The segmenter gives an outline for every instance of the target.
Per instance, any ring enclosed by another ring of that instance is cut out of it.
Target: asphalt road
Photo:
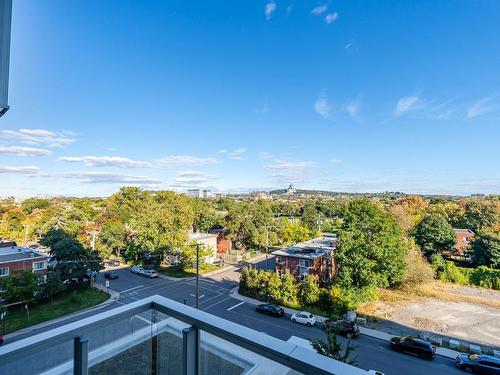
[[[292,323],[289,316],[282,318],[275,318],[257,313],[254,306],[235,299],[229,296],[230,290],[237,285],[238,272],[230,271],[207,278],[200,278],[200,309],[226,319],[281,339],[287,340],[294,335],[308,340],[325,334],[319,327],[309,327]],[[357,366],[366,369],[375,369],[383,372],[387,375],[462,374],[460,370],[456,368],[453,360],[438,356],[432,361],[425,360],[390,350],[388,343],[384,341],[365,336],[362,336],[352,341],[356,346]],[[76,320],[125,304],[156,294],[193,306],[195,302],[195,280],[189,280],[175,281],[163,279],[149,279],[131,273],[129,269],[121,269],[116,271],[119,275],[118,279],[110,281],[110,288],[121,293],[120,300],[98,310],[89,312],[70,320]],[[44,330],[51,329],[70,321],[63,321],[45,328]],[[17,336],[15,340],[29,336],[39,332],[33,332]],[[102,274],[97,281],[103,282]]]

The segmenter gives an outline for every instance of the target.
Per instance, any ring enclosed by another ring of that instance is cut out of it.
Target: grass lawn
[[[106,293],[93,288],[77,290],[67,293],[55,298],[53,302],[49,302],[37,304],[32,303],[29,307],[30,319],[28,320],[24,305],[17,305],[8,308],[5,323],[5,333],[9,333],[20,329],[40,323],[96,305],[108,299],[109,295]]]
[[[191,277],[196,276],[196,269],[190,268],[183,268],[180,266],[161,266],[159,272],[164,275],[172,277],[181,278]],[[199,267],[200,274],[202,274],[213,271],[219,269],[219,267],[215,265],[209,264],[205,264]]]

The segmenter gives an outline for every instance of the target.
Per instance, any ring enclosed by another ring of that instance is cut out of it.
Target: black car
[[[284,311],[281,307],[268,304],[261,304],[256,306],[256,311],[265,314],[278,317],[283,317],[284,315]]]
[[[395,337],[391,339],[390,344],[392,349],[394,350],[411,354],[424,358],[428,359],[432,359],[435,355],[436,348],[430,342],[414,337],[409,336],[407,337]]]
[[[356,337],[360,335],[360,329],[358,325],[353,322],[346,320],[341,320],[337,321],[329,319],[326,319],[323,323],[326,329],[333,329],[339,334],[348,337]]]
[[[105,278],[110,279],[116,279],[120,276],[115,272],[105,272],[104,275]]]
[[[460,353],[456,358],[456,363],[457,367],[466,371],[478,374],[493,374],[497,375],[500,374],[500,359],[487,355],[470,354]]]

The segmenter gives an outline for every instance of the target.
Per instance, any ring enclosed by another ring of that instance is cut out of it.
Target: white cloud
[[[219,154],[224,154],[228,152],[228,150],[224,149],[222,149],[216,152]]]
[[[318,164],[317,162],[309,161],[292,161],[276,160],[274,164],[266,165],[265,168],[269,170],[292,170],[312,168],[316,167]]]
[[[343,161],[339,159],[332,159],[331,158],[330,163],[335,164],[341,164]]]
[[[233,160],[245,160],[242,155],[248,151],[248,149],[246,148],[239,148],[233,151],[228,154],[228,157]]]
[[[177,173],[175,182],[177,186],[185,185],[187,186],[191,186],[203,184],[210,180],[219,178],[218,176],[202,172],[194,171],[182,171]]]
[[[146,185],[155,184],[161,184],[162,181],[148,177],[142,176],[137,176],[121,174],[117,173],[97,172],[68,172],[64,173],[60,173],[53,176],[57,176],[72,179],[77,179],[84,183],[95,184],[105,183],[112,184]]]
[[[33,175],[37,175],[40,171],[39,167],[33,166],[22,166],[18,167],[14,166],[0,166],[0,173],[10,173],[14,174]]]
[[[129,168],[152,167],[152,164],[149,162],[132,160],[128,158],[115,156],[101,156],[103,157],[94,156],[70,157],[59,157],[59,160],[70,162],[82,162],[86,165],[92,167],[112,167]]]
[[[357,101],[353,101],[347,104],[345,107],[346,112],[348,113],[350,117],[354,118],[357,116],[360,104],[360,102],[356,100]]]
[[[396,116],[400,116],[409,111],[418,108],[420,103],[420,100],[418,96],[410,96],[406,97],[403,97],[399,99],[396,106],[395,113]]]
[[[20,146],[10,146],[6,147],[0,147],[0,154],[11,154],[19,156],[46,156],[51,155],[52,152],[49,150],[37,148],[28,147]]]
[[[156,161],[159,166],[167,168],[172,168],[176,167],[189,165],[190,166],[211,165],[220,162],[216,158],[212,157],[202,158],[193,156],[185,155],[170,155],[170,156],[160,159]]]
[[[316,101],[314,104],[314,108],[315,112],[322,116],[323,118],[327,119],[329,116],[331,111],[331,107],[328,101],[326,94],[322,94]]]
[[[272,2],[267,3],[265,7],[265,16],[268,21],[272,18],[271,17],[272,13],[276,11],[277,7],[275,2],[274,1],[270,1]]]
[[[274,157],[271,153],[264,151],[259,152],[259,158],[264,159],[272,159]]]
[[[321,15],[325,13],[328,9],[328,6],[325,4],[314,7],[311,11],[311,14],[317,15]]]
[[[67,131],[53,132],[42,129],[20,129],[19,131],[11,130],[0,130],[0,138],[19,141],[22,143],[34,145],[42,144],[51,147],[63,147],[73,143],[77,140],[76,139],[73,134]]]
[[[328,24],[330,24],[334,22],[338,19],[338,14],[336,11],[325,16],[325,22]]]
[[[492,95],[490,96],[481,98],[474,103],[468,108],[467,113],[467,119],[471,119],[496,111],[500,108],[498,104],[494,103],[493,101],[497,95]]]

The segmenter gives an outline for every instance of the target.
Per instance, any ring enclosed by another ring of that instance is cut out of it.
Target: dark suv
[[[468,372],[472,372],[478,374],[493,374],[497,375],[500,374],[500,359],[487,355],[470,354],[460,353],[456,358],[456,364],[459,368],[464,370]]]
[[[284,311],[281,307],[268,304],[261,304],[256,306],[256,310],[257,312],[273,316],[279,317],[283,317],[284,315]]]
[[[395,337],[391,339],[390,344],[392,349],[394,350],[411,354],[424,358],[428,359],[432,359],[435,355],[436,348],[430,342],[420,339],[416,337]]]
[[[326,329],[333,329],[341,335],[348,337],[356,337],[360,335],[360,329],[358,325],[353,322],[346,320],[341,320],[337,321],[329,319],[326,319],[323,323]]]

